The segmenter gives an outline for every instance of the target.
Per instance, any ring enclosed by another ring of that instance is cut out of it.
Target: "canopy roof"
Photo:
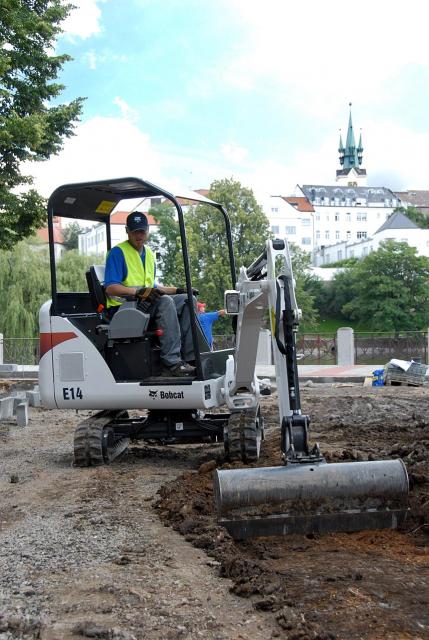
[[[133,177],[119,178],[82,183],[66,184],[59,187],[53,192],[49,199],[48,208],[54,216],[102,222],[106,223],[119,201],[132,198],[149,198],[162,196],[174,202],[178,198],[198,203],[210,204],[216,207],[221,206],[217,203],[196,192],[185,189],[178,189],[176,194],[141,179]]]

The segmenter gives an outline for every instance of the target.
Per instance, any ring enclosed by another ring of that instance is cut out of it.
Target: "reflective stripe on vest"
[[[122,284],[128,287],[139,287],[144,286],[153,287],[155,275],[155,262],[154,255],[149,247],[145,247],[145,263],[144,265],[140,254],[127,240],[117,245],[123,253],[127,269],[127,275]],[[106,296],[107,300],[107,308],[114,306],[119,306],[125,300],[120,298]]]

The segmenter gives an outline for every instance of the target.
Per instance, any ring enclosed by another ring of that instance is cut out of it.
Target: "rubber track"
[[[104,428],[117,417],[125,412],[121,411],[102,411],[80,423],[75,431],[74,438],[74,467],[80,467],[99,466],[112,461],[126,449],[129,442],[129,438],[121,438],[109,452],[109,456],[107,460],[103,457],[102,442]]]
[[[240,460],[244,463],[256,462],[259,458],[260,448],[262,436],[261,431],[261,427],[256,425],[257,410],[244,411],[231,414],[228,424],[228,437],[229,457],[231,461]]]

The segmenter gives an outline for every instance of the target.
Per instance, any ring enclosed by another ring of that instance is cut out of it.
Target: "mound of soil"
[[[311,439],[318,442],[327,461],[376,460],[401,458],[406,464],[410,480],[410,513],[401,531],[369,531],[358,533],[257,538],[240,542],[234,541],[224,529],[218,526],[213,501],[212,474],[215,467],[228,468],[221,456],[205,461],[196,473],[189,471],[160,489],[156,507],[162,520],[173,527],[196,547],[203,549],[219,563],[221,575],[233,580],[232,593],[251,599],[254,609],[272,613],[279,627],[272,635],[289,639],[368,638],[429,638],[429,559],[427,546],[429,539],[429,400],[427,388],[401,387],[367,388],[351,385],[319,386],[302,390],[303,412],[311,416]],[[266,437],[258,467],[281,464],[279,423],[276,397],[264,401],[263,412],[266,423]]]

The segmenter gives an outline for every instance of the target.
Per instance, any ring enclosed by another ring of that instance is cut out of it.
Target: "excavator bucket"
[[[259,536],[359,531],[369,529],[396,528],[404,522],[407,513],[408,475],[402,459],[367,462],[329,463],[323,461],[313,464],[289,464],[285,466],[220,470],[215,470],[214,483],[215,499],[219,521],[236,540]]]

